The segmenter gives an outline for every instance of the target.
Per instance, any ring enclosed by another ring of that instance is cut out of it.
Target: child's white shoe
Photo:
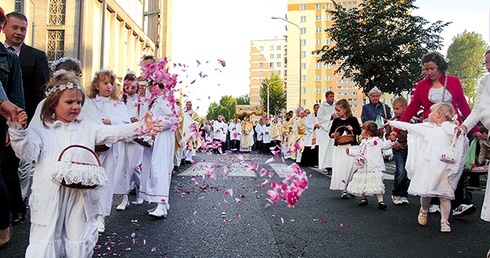
[[[423,226],[427,224],[427,218],[428,212],[427,210],[425,211],[421,209],[420,208],[418,215],[418,223]]]
[[[149,213],[148,212],[149,216],[157,218],[165,218],[167,215],[168,214],[164,204],[159,203],[154,211],[153,211]]]
[[[105,232],[105,221],[104,216],[100,215],[97,215],[96,220],[97,218],[97,223],[98,233],[102,233],[101,234]]]
[[[125,210],[129,205],[128,195],[124,195],[122,200],[120,204],[116,207],[116,210],[121,211]]]

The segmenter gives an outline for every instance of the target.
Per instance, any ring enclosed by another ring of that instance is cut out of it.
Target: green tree
[[[264,108],[264,112],[267,112],[267,106],[268,94],[269,96],[269,106],[270,104],[269,112],[271,115],[275,115],[279,114],[282,110],[286,108],[286,100],[287,100],[283,85],[283,83],[280,78],[277,74],[273,73],[270,78],[267,78],[262,81],[259,93],[261,100],[261,104]]]
[[[326,45],[319,50],[314,51],[316,55],[321,55],[318,61],[327,64],[339,64],[335,71],[336,74],[342,74],[342,78],[352,79],[365,93],[375,86],[384,92],[397,94],[410,89],[420,79],[421,69],[420,59],[424,53],[440,49],[442,45],[442,38],[438,35],[448,23],[438,21],[428,26],[429,22],[420,16],[411,16],[411,10],[418,8],[413,4],[415,0],[367,0],[362,2],[358,8],[346,9],[334,2],[335,10],[327,10],[327,14],[332,14],[333,26],[327,29],[327,33],[334,43],[332,46]]]
[[[485,73],[485,69],[481,65],[484,53],[488,48],[488,46],[482,36],[483,35],[473,32],[469,32],[465,30],[463,33],[459,34],[453,39],[453,43],[449,47],[447,53],[447,58],[449,62],[448,69],[448,74],[457,76],[461,81],[465,95],[468,97],[470,106],[472,106],[476,97],[476,86],[480,77]]]
[[[223,95],[220,100],[219,103],[215,102],[212,102],[209,107],[207,112],[206,119],[210,120],[211,119],[217,119],[218,115],[222,115],[226,118],[227,122],[230,118],[235,118],[235,111],[234,113],[236,103],[236,99],[233,97],[229,95]]]
[[[249,94],[245,94],[245,95],[240,96],[236,98],[236,104],[239,105],[250,105],[250,96]]]

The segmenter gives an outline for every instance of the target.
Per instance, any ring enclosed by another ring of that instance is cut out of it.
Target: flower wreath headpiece
[[[68,89],[77,89],[83,92],[84,92],[84,90],[82,86],[75,84],[71,83],[73,82],[68,82],[68,83],[56,86],[46,89],[45,95],[47,97],[57,91],[62,91]],[[53,74],[54,78],[63,75],[67,73],[67,71],[63,69],[60,69]]]
[[[58,65],[67,61],[71,61],[75,63],[81,68],[82,66],[81,61],[76,58],[68,56],[64,57],[63,57],[57,60],[56,60],[52,63],[50,68],[52,72],[56,72],[56,68]],[[53,77],[57,77],[55,76],[53,75]]]
[[[95,71],[94,78],[92,79],[97,79],[99,75],[99,74],[108,73],[113,74],[115,78],[114,72],[112,70],[108,69],[102,69],[100,70],[96,72]],[[116,79],[117,81],[117,78]]]

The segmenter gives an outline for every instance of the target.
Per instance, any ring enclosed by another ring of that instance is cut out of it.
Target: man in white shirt
[[[317,122],[320,126],[317,131],[317,141],[319,148],[319,169],[327,169],[327,171],[331,171],[332,163],[332,154],[333,146],[334,142],[332,138],[328,135],[330,130],[333,119],[337,117],[336,116],[334,106],[334,92],[328,90],[325,94],[326,101],[325,101],[320,105],[317,116]]]
[[[226,137],[228,125],[226,124],[225,119],[222,115],[219,115],[217,120],[215,121],[214,122],[213,127],[214,133],[214,137],[213,141],[218,143],[221,145],[218,149],[219,153],[226,149]]]
[[[306,118],[305,123],[306,131],[306,135],[304,141],[304,147],[301,159],[300,165],[303,166],[313,167],[318,166],[318,157],[317,138],[316,134],[317,130],[320,126],[317,122],[317,113],[319,108],[319,104],[314,104],[313,109],[313,113],[309,114]]]

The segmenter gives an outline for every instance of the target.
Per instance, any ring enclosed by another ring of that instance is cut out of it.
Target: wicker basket
[[[335,132],[336,132],[341,128],[345,128],[347,131],[348,133],[344,135],[340,135],[334,138],[336,144],[339,145],[345,145],[350,144],[354,142],[355,136],[352,131],[352,130],[347,129],[349,127],[345,126],[340,126],[336,128]]]
[[[62,185],[67,187],[81,189],[93,189],[98,186],[102,186],[107,185],[107,176],[99,158],[93,150],[83,145],[68,145],[60,154],[55,169],[55,174],[53,175],[53,179]],[[72,148],[81,148],[90,152],[96,160],[97,164],[75,161],[62,161],[63,156],[67,150]],[[66,178],[70,182],[65,181]],[[70,180],[66,177],[70,177]]]

